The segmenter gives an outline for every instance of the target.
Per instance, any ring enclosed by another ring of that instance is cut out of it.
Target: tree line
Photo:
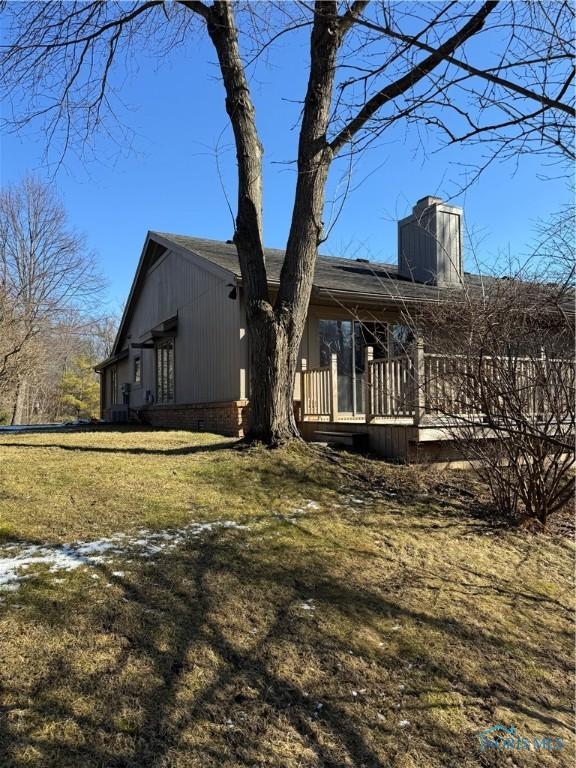
[[[97,361],[105,357],[112,346],[115,324],[114,318],[101,313],[102,299],[106,284],[86,243],[85,238],[70,226],[64,207],[53,188],[28,175],[18,183],[0,189],[0,423],[15,424],[65,420],[72,418],[97,416],[99,407],[99,384],[93,368]]]

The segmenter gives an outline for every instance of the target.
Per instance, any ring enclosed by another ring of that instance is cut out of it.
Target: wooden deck
[[[414,347],[413,354],[374,361],[372,348],[366,347],[363,381],[365,413],[338,412],[338,375],[336,354],[332,355],[330,365],[322,368],[308,369],[303,360],[300,385],[300,428],[304,438],[311,441],[321,439],[316,433],[365,434],[370,452],[398,462],[461,462],[454,440],[454,426],[463,420],[473,424],[479,439],[490,439],[475,393],[465,388],[459,391],[453,382],[466,374],[470,361],[459,357],[425,353],[423,344],[420,340]],[[542,410],[542,401],[537,384],[538,376],[537,365],[527,358],[517,358],[515,362],[519,367],[526,412],[537,419]],[[549,360],[559,366],[559,375],[574,378],[574,367],[571,360]],[[485,358],[481,363],[497,374],[496,359]]]

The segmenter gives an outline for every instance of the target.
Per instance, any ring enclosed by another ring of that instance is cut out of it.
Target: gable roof
[[[318,255],[313,283],[313,292],[328,297],[332,295],[357,295],[360,300],[368,297],[400,301],[437,300],[447,290],[437,286],[422,284],[400,276],[396,265],[322,255]],[[236,248],[231,241],[224,242],[174,234],[151,232],[151,236],[167,244],[171,244],[225,270],[240,283],[242,279]],[[285,253],[282,249],[264,249],[269,284],[273,287],[279,283],[281,270]],[[475,285],[480,284],[480,276],[465,273],[464,279],[466,284]]]
[[[313,284],[313,296],[328,299],[344,299],[362,302],[380,302],[384,300],[391,304],[408,302],[437,301],[447,292],[446,288],[418,283],[400,276],[396,265],[361,260],[319,255],[316,262]],[[169,233],[148,231],[114,344],[110,360],[121,352],[121,344],[147,271],[169,250],[173,250],[226,280],[231,280],[241,285],[242,277],[235,245],[230,241],[217,241]],[[264,252],[269,285],[273,287],[278,286],[285,252],[279,249],[266,248]],[[467,285],[480,285],[482,278],[465,273],[464,280]]]

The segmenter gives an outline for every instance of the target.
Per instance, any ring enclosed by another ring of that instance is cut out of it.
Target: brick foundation
[[[243,437],[247,428],[248,410],[248,400],[243,400],[223,402],[183,405],[169,404],[148,406],[137,411],[138,415],[142,422],[151,426],[205,432],[211,432],[233,437]]]

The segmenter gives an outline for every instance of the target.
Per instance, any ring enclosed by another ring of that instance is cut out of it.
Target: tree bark
[[[18,425],[22,424],[24,412],[26,393],[27,383],[25,377],[18,382],[11,421],[11,425]]]
[[[289,325],[279,318],[271,307],[267,309],[253,307],[247,313],[247,324],[250,349],[250,427],[245,439],[249,442],[261,441],[273,447],[281,445],[300,437],[294,415],[294,385],[297,357],[300,340],[291,330]]]
[[[244,287],[250,363],[250,426],[246,439],[278,445],[299,437],[293,409],[294,385],[298,353],[307,313],[318,245],[322,235],[322,212],[324,204],[324,188],[332,155],[326,138],[337,50],[340,38],[336,2],[318,2],[311,40],[311,67],[299,143],[298,172],[292,223],[276,302],[273,307],[269,299],[262,234],[262,149],[255,123],[255,114],[239,50],[234,16],[230,2],[216,2],[206,14],[208,33],[216,49],[226,91],[226,108],[232,124],[235,139],[239,175],[238,208],[234,241],[237,248]]]
[[[248,437],[265,440],[268,444],[275,445],[300,437],[294,417],[294,387],[300,345],[308,311],[318,247],[323,235],[324,190],[333,153],[326,140],[337,52],[340,40],[336,3],[318,1],[311,39],[311,68],[305,100],[298,155],[298,175],[291,224],[281,276],[279,292],[270,318],[261,325],[252,318],[250,338],[252,342],[251,369],[254,373],[251,379],[253,389],[251,430]]]

